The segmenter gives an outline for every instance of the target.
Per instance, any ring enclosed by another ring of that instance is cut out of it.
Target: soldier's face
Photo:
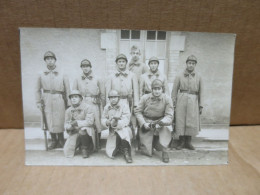
[[[72,95],[70,99],[73,106],[74,105],[78,105],[81,101],[82,100],[80,96],[78,95]]]
[[[119,99],[119,97],[114,96],[113,98],[113,96],[109,98],[111,105],[116,105],[118,103]]]
[[[186,64],[187,68],[186,66],[187,71],[191,72],[194,71],[196,64],[196,62],[194,61],[188,61]]]
[[[91,68],[89,65],[82,65],[81,67],[82,71],[86,74],[90,72]]]
[[[157,97],[161,95],[163,91],[162,88],[163,87],[154,87],[152,90],[153,95]]]
[[[48,67],[49,66],[54,66],[56,61],[55,58],[51,57],[47,57],[45,60],[45,61]]]
[[[135,61],[139,60],[140,56],[140,51],[138,50],[134,50],[136,51],[132,51],[131,54],[133,60]]]
[[[127,64],[126,60],[122,59],[120,59],[117,61],[117,65],[120,70],[125,70],[126,68],[126,64]]]
[[[159,65],[157,61],[152,61],[151,63],[150,61],[149,67],[150,65],[150,69],[152,72],[156,72],[158,69],[158,67]]]

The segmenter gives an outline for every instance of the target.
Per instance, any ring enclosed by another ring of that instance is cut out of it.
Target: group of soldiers
[[[120,54],[115,58],[116,66],[116,72],[111,75],[105,82],[99,79],[92,71],[92,65],[90,61],[86,59],[82,60],[80,66],[82,73],[74,80],[71,92],[68,77],[64,75],[56,64],[56,57],[54,53],[49,51],[44,54],[44,60],[46,63],[46,70],[40,74],[37,80],[36,91],[36,96],[37,106],[42,112],[42,125],[46,125],[51,137],[51,143],[48,147],[49,151],[56,148],[63,148],[66,157],[73,157],[76,151],[81,151],[83,158],[88,158],[92,152],[100,148],[100,139],[102,130],[109,129],[109,134],[106,143],[106,153],[110,158],[114,158],[117,154],[122,153],[127,163],[132,163],[131,146],[132,140],[137,140],[138,144],[138,148],[142,154],[152,156],[154,149],[162,152],[162,160],[165,164],[169,162],[168,148],[174,136],[179,138],[176,147],[179,150],[185,148],[194,150],[191,141],[192,137],[196,136],[200,129],[200,115],[202,112],[202,81],[200,76],[196,73],[195,69],[197,62],[196,57],[192,55],[187,58],[185,70],[180,75],[176,76],[171,95],[168,88],[167,77],[158,70],[160,62],[158,58],[154,57],[150,58],[148,63],[149,68],[140,60],[141,52],[137,46],[133,46],[130,53],[132,57],[129,63],[125,54]],[[64,130],[69,134],[66,143],[64,139]]]

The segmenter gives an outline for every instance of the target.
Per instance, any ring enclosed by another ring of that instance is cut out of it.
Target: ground
[[[166,164],[161,161],[161,152],[155,151],[153,157],[144,156],[134,148],[132,148],[133,164],[127,164],[128,166],[157,165],[203,165],[228,164],[228,128],[207,128],[202,130],[198,136],[192,140],[192,144],[195,146],[196,150],[192,151],[187,149],[179,150],[173,149],[169,151],[170,162]],[[61,165],[92,166],[118,166],[127,165],[122,155],[118,155],[115,159],[111,159],[106,156],[105,149],[105,143],[107,134],[106,130],[102,133],[101,150],[92,154],[87,159],[83,159],[79,150],[73,158],[65,158],[62,149],[57,149],[50,151],[45,151],[42,129],[35,127],[25,128],[25,138],[26,157],[25,161],[26,165]]]

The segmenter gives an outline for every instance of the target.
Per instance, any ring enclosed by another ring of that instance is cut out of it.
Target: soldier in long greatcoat
[[[117,90],[120,96],[120,102],[127,104],[129,107],[136,106],[138,105],[139,99],[138,80],[135,74],[126,69],[126,66],[128,61],[125,55],[123,54],[119,54],[116,59],[117,67],[117,69],[115,73],[111,75],[106,84],[106,90],[107,102],[109,102],[108,99],[108,92],[112,90]]]
[[[197,63],[197,59],[193,54],[187,58],[186,63],[186,68],[184,72],[179,75],[175,78],[174,84],[172,92],[172,100],[175,108],[176,118],[175,134],[180,138],[179,145],[176,149],[180,149],[185,148],[192,150],[195,148],[191,144],[191,139],[199,133],[200,129],[200,114],[202,113],[203,105],[203,85],[201,76],[196,72],[195,73],[195,68]]]
[[[139,94],[141,98],[144,94],[148,94],[152,92],[151,83],[156,79],[158,79],[162,81],[163,85],[163,92],[169,95],[169,92],[167,79],[165,75],[161,73],[158,69],[159,63],[159,59],[156,57],[151,57],[149,60],[148,65],[149,63],[150,70],[142,75],[140,79],[139,88]]]
[[[169,163],[169,157],[167,152],[167,148],[171,140],[172,125],[173,115],[173,106],[170,97],[162,92],[163,90],[163,84],[161,80],[155,79],[152,83],[152,93],[143,95],[141,99],[138,106],[135,111],[136,116],[140,126],[139,136],[141,145],[140,148],[142,153],[152,157],[153,149],[154,147],[158,151],[162,151],[162,162]]]
[[[102,130],[101,124],[100,117],[101,119],[101,114],[105,105],[105,90],[104,83],[92,73],[92,65],[90,61],[86,59],[85,59],[81,61],[81,63],[82,75],[81,75],[75,79],[73,86],[73,90],[79,90],[84,98],[83,102],[91,106],[94,113],[95,119],[95,129],[97,130],[98,134],[98,138],[100,141],[101,133],[101,128]]]
[[[78,90],[73,90],[69,96],[72,106],[66,110],[65,117],[65,129],[69,136],[64,146],[64,151],[65,157],[73,157],[76,149],[79,145],[81,150],[83,159],[84,158],[88,158],[91,152],[93,151],[95,143],[95,137],[94,139],[95,134],[94,129],[94,114],[91,106],[83,103],[82,100],[83,98],[81,94]]]
[[[64,144],[64,137],[63,133],[64,131],[65,109],[69,105],[68,96],[70,92],[70,87],[68,77],[64,75],[56,64],[56,57],[54,53],[49,51],[44,54],[44,60],[46,63],[46,69],[38,76],[35,90],[37,107],[42,110],[42,103],[45,107],[44,113],[45,112],[47,122],[47,126],[51,136],[51,145],[47,148],[50,150],[56,148],[62,148]]]
[[[107,155],[111,158],[114,158],[118,152],[122,152],[127,163],[132,163],[131,150],[131,144],[132,132],[129,126],[130,118],[131,115],[129,109],[128,105],[123,103],[120,103],[120,97],[119,93],[115,90],[111,90],[108,95],[110,102],[105,106],[101,121],[102,121],[103,126],[104,126],[109,129],[109,135],[107,139],[106,147],[106,151]]]

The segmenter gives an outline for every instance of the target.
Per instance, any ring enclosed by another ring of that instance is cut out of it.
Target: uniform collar
[[[93,74],[91,69],[90,72],[87,74],[83,73],[82,78],[82,80],[85,80],[86,78],[90,80],[94,79],[93,78]]]
[[[161,101],[162,99],[162,94],[159,96],[158,97],[154,96],[153,95],[151,92],[151,98],[152,100]]]
[[[148,76],[153,76],[154,75],[159,76],[160,75],[160,71],[158,69],[157,72],[154,73],[150,70],[149,69]]]
[[[120,108],[120,105],[118,104],[114,106],[111,105],[111,103],[108,107],[108,110],[114,109],[117,110]]]
[[[126,77],[129,73],[129,70],[126,69],[125,71],[120,71],[118,68],[117,71],[115,75],[118,77],[118,76],[122,75]]]
[[[72,112],[79,111],[83,110],[84,109],[83,106],[82,101],[79,106],[75,107],[71,106],[71,110]]]
[[[55,67],[52,71],[50,68],[49,70],[47,66],[44,72],[46,75],[47,75],[52,72],[52,73],[57,74],[58,74],[59,71],[57,65],[55,65]]]
[[[135,66],[140,66],[141,62],[140,63],[140,58],[139,60],[135,62],[131,60],[129,64],[129,70],[130,70]]]
[[[194,71],[190,73],[186,70],[184,72],[184,76],[186,77],[190,75],[194,77],[196,73],[195,71]]]

